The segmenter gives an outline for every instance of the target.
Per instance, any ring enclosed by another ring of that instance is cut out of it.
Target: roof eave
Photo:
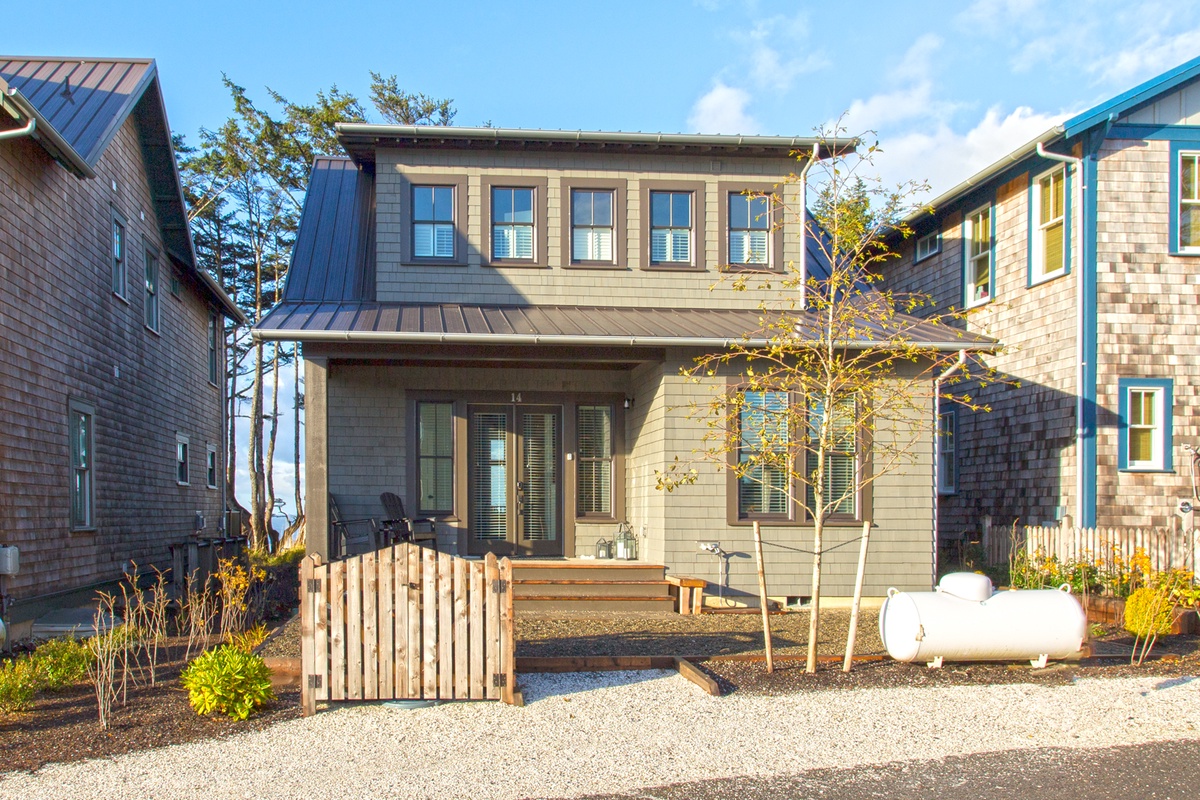
[[[1064,123],[1066,135],[1072,137],[1092,128],[1107,122],[1163,93],[1170,91],[1200,75],[1200,57],[1197,57],[1128,90],[1101,104],[1079,114]]]

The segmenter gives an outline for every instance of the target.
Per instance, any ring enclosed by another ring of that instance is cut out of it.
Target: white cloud
[[[921,36],[908,48],[897,67],[891,71],[889,76],[894,82],[917,81],[928,80],[933,71],[933,59],[943,44],[943,40],[937,35],[929,33]]]
[[[751,99],[748,92],[718,82],[711,90],[696,101],[688,118],[688,125],[691,130],[701,133],[754,134],[758,129],[758,124],[745,110]]]
[[[1194,58],[1200,51],[1200,27],[1171,36],[1164,36],[1156,32],[1140,39],[1136,46],[1104,57],[1093,62],[1088,69],[1105,82],[1128,87]]]
[[[1029,27],[1039,21],[1041,16],[1037,12],[1042,0],[977,0],[972,5],[958,14],[955,18],[960,27],[968,30],[985,33],[1001,29],[1010,29],[1024,22],[1023,27]]]
[[[735,31],[732,35],[735,41],[739,41],[746,47],[751,79],[759,86],[782,92],[788,91],[799,76],[814,72],[828,65],[829,61],[822,53],[806,46],[810,27],[807,13],[802,11],[791,17],[779,15],[759,20],[750,31]],[[801,55],[791,56],[794,52]]]

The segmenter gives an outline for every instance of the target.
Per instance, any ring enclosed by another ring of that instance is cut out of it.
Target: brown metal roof
[[[314,342],[505,344],[664,346],[727,346],[762,328],[763,313],[752,309],[691,309],[561,306],[524,306],[350,302],[284,302],[274,308],[252,331],[258,339]],[[993,350],[997,343],[993,339],[926,322],[913,317],[901,317],[906,339],[943,350]],[[859,344],[865,347],[888,338],[882,329],[878,340],[865,334]],[[815,331],[819,321],[813,315],[811,322]],[[751,343],[764,341],[750,336]]]

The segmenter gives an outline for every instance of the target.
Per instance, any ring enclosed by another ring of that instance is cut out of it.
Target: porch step
[[[513,568],[514,580],[547,580],[560,581],[607,580],[630,581],[665,580],[665,567],[661,565],[645,564],[632,562],[562,561],[526,561],[517,559],[512,562]]]
[[[524,598],[552,594],[559,596],[580,597],[660,597],[669,596],[670,583],[665,580],[614,580],[570,579],[566,580],[513,578],[514,598],[518,602]]]
[[[665,566],[621,561],[565,560],[513,560],[513,600],[516,611],[551,613],[588,611],[595,612],[670,611],[674,609],[677,600],[671,595],[671,583],[665,578]]]
[[[675,608],[676,600],[670,596],[662,597],[578,596],[556,596],[550,595],[522,596],[516,595],[514,599],[515,610],[519,612],[613,612],[617,613],[639,611],[672,612]]]

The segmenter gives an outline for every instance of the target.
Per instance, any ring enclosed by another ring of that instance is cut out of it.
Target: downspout
[[[959,349],[956,361],[937,377],[934,382],[934,404],[933,419],[934,445],[933,460],[934,468],[932,522],[932,573],[932,583],[936,584],[938,569],[938,539],[940,488],[940,453],[937,439],[940,435],[940,404],[942,383],[948,378],[963,367],[966,361],[967,353],[966,349]]]
[[[812,165],[819,157],[819,143],[814,143],[813,148],[802,168],[798,176],[800,189],[802,226],[801,237],[801,249],[799,269],[802,279],[800,286],[800,309],[806,309],[806,293],[808,276],[807,269],[808,235],[807,184],[807,174]]]
[[[1046,150],[1040,141],[1036,146],[1036,153],[1044,158],[1073,165],[1080,182],[1080,199],[1077,205],[1078,221],[1076,233],[1078,258],[1076,265],[1076,407],[1075,411],[1076,421],[1076,499],[1074,524],[1079,527],[1085,523],[1084,504],[1084,476],[1082,450],[1084,432],[1084,409],[1085,373],[1086,365],[1084,351],[1084,280],[1085,260],[1084,211],[1087,188],[1081,158],[1052,152]]]
[[[23,128],[0,132],[0,140],[17,138],[32,135],[36,129],[36,119],[31,117]]]

